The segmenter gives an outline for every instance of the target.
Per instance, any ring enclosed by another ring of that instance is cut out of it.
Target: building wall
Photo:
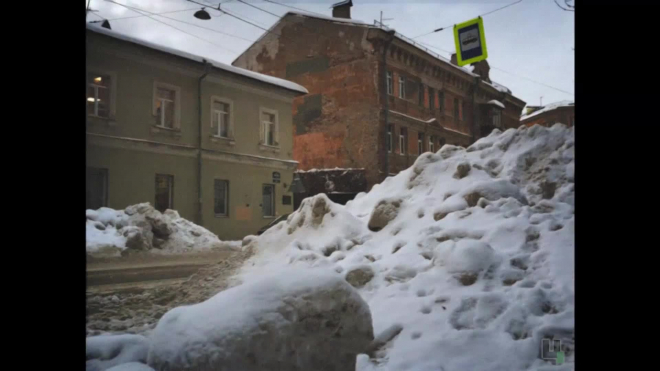
[[[416,132],[437,136],[436,151],[440,148],[440,143],[454,144],[466,147],[471,144],[474,124],[472,94],[475,79],[457,68],[395,38],[386,55],[386,68],[383,62],[384,32],[379,29],[358,26],[289,14],[280,21],[271,32],[265,35],[234,61],[233,65],[294,81],[306,87],[311,93],[294,101],[294,159],[300,162],[300,169],[345,167],[366,168],[369,187],[383,180],[386,174],[405,169],[412,164],[418,155]],[[394,153],[385,155],[386,126],[384,108],[386,98],[389,106],[388,123],[396,126],[393,135]],[[399,127],[408,127],[409,152],[401,155],[398,142]],[[484,99],[503,99],[503,94],[492,87],[485,87],[480,89]],[[384,70],[392,71],[393,95],[387,95]],[[405,99],[398,96],[399,76],[404,76],[407,80]],[[454,98],[458,99],[460,108],[457,118],[454,113]],[[434,88],[434,97],[429,96],[428,87]],[[441,110],[439,91],[444,93]],[[524,104],[519,106],[517,120]],[[503,116],[503,122],[513,122]],[[486,103],[477,99],[477,104]],[[406,118],[396,113],[413,117]]]
[[[174,175],[173,206],[183,217],[197,223],[199,134],[198,105],[198,79],[204,73],[203,64],[166,54],[88,31],[87,66],[89,71],[111,74],[114,79],[115,113],[113,119],[87,118],[87,167],[108,169],[108,207],[122,209],[132,204],[144,202],[155,203],[155,174]],[[293,160],[293,146],[292,103],[295,93],[225,72],[213,69],[202,84],[202,146],[203,150],[202,173],[202,225],[224,239],[240,239],[246,235],[255,233],[273,219],[262,217],[262,184],[275,185],[275,217],[293,211],[292,194],[288,191],[296,164]],[[180,88],[180,127],[174,130],[157,128],[152,106],[154,80],[167,83]],[[233,140],[220,139],[213,136],[211,114],[212,96],[228,100],[231,104],[234,133]],[[260,108],[276,111],[279,122],[279,147],[274,149],[260,144]],[[214,179],[229,180],[228,217],[216,217],[214,210]],[[273,183],[273,172],[280,172],[280,183]],[[291,203],[284,206],[282,196],[291,196]]]
[[[294,159],[299,162],[299,169],[306,170],[317,168],[365,168],[370,186],[380,180],[377,153],[380,138],[378,128],[380,109],[378,105],[377,81],[373,73],[376,61],[371,44],[367,40],[367,27],[346,27],[342,25],[306,17],[287,16],[284,20],[236,60],[233,65],[294,81],[306,87],[310,94],[295,99],[293,103],[294,143]],[[279,39],[276,34],[283,35]]]

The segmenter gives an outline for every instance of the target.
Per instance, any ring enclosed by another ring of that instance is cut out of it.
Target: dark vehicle
[[[257,235],[261,235],[262,234],[267,230],[280,222],[287,219],[286,218],[291,214],[285,214],[277,218],[267,225],[261,228],[257,233]]]

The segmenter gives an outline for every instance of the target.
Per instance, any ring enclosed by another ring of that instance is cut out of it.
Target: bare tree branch
[[[558,0],[554,0],[555,4],[560,8],[565,11],[576,11],[572,8],[576,7],[574,5],[572,6],[568,4],[568,0],[565,0],[565,3],[568,8],[565,8],[560,5],[557,1]]]

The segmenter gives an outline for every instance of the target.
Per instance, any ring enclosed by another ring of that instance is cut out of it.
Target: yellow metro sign
[[[479,17],[454,26],[454,33],[456,50],[457,62],[459,66],[462,66],[480,61],[486,59],[488,55],[487,53],[486,42],[482,18]]]

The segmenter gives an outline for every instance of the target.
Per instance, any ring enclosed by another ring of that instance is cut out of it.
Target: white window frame
[[[260,140],[260,144],[267,147],[275,148],[279,148],[279,134],[280,130],[279,119],[279,114],[277,110],[261,107],[260,106],[259,113],[259,122]],[[275,120],[274,125],[274,129],[275,131],[273,136],[274,144],[268,144],[265,129],[266,123],[263,119],[263,114],[266,113],[274,115]]]
[[[86,74],[96,74],[109,76],[111,80],[109,88],[110,90],[109,94],[110,98],[108,113],[108,117],[100,116],[93,114],[88,114],[89,117],[93,117],[103,119],[109,119],[114,120],[116,112],[116,102],[117,80],[117,76],[116,72],[94,67],[89,67]],[[87,86],[89,86],[91,82],[87,81]]]
[[[386,71],[386,78],[387,94],[389,95],[393,95],[393,75],[392,71]]]
[[[266,186],[270,186],[272,190],[271,197],[271,205],[272,215],[264,215],[264,209],[263,204],[262,205],[262,214],[263,218],[275,218],[276,216],[276,196],[275,194],[276,188],[274,184],[263,183],[265,184],[262,184],[262,203],[263,203],[263,191]]]
[[[501,111],[494,109],[493,120],[493,126],[497,128],[501,128]]]
[[[423,148],[423,139],[424,133],[420,133],[418,133],[418,155],[422,155],[420,154],[424,153]],[[419,138],[419,136],[420,134],[422,135],[422,139]]]
[[[407,128],[403,127],[401,127],[399,131],[400,133],[399,137],[400,153],[403,156],[407,154],[407,142],[406,144],[407,138]],[[404,129],[405,129],[406,135],[402,134],[404,133]]]
[[[405,99],[405,85],[406,81],[405,77],[400,75],[399,78],[399,98],[404,99]]]
[[[212,136],[216,138],[227,139],[234,139],[234,107],[233,100],[218,96],[211,96],[210,111],[210,126],[212,130]],[[228,123],[227,137],[220,136],[220,130],[219,126],[214,128],[214,120],[216,115],[218,111],[214,107],[214,102],[218,102],[226,104],[229,106],[229,114]]]
[[[154,117],[158,117],[157,112],[157,107],[156,103],[157,99],[157,89],[160,88],[172,90],[175,92],[174,109],[173,128],[169,128],[165,126],[160,123],[156,123],[155,126],[161,129],[170,130],[180,130],[181,126],[180,124],[181,112],[181,88],[178,86],[156,80],[153,85],[152,100],[152,114]]]
[[[429,140],[428,144],[429,148],[428,146],[430,152],[435,153],[435,149],[434,136],[429,136]]]
[[[214,191],[213,195],[214,199],[213,208],[215,216],[216,217],[228,217],[229,215],[229,180],[226,179],[214,178],[213,183],[213,191]],[[225,208],[224,213],[217,213],[215,210],[215,202],[216,198],[215,189],[215,185],[217,181],[220,181],[225,182],[225,190],[224,194],[225,200]]]

